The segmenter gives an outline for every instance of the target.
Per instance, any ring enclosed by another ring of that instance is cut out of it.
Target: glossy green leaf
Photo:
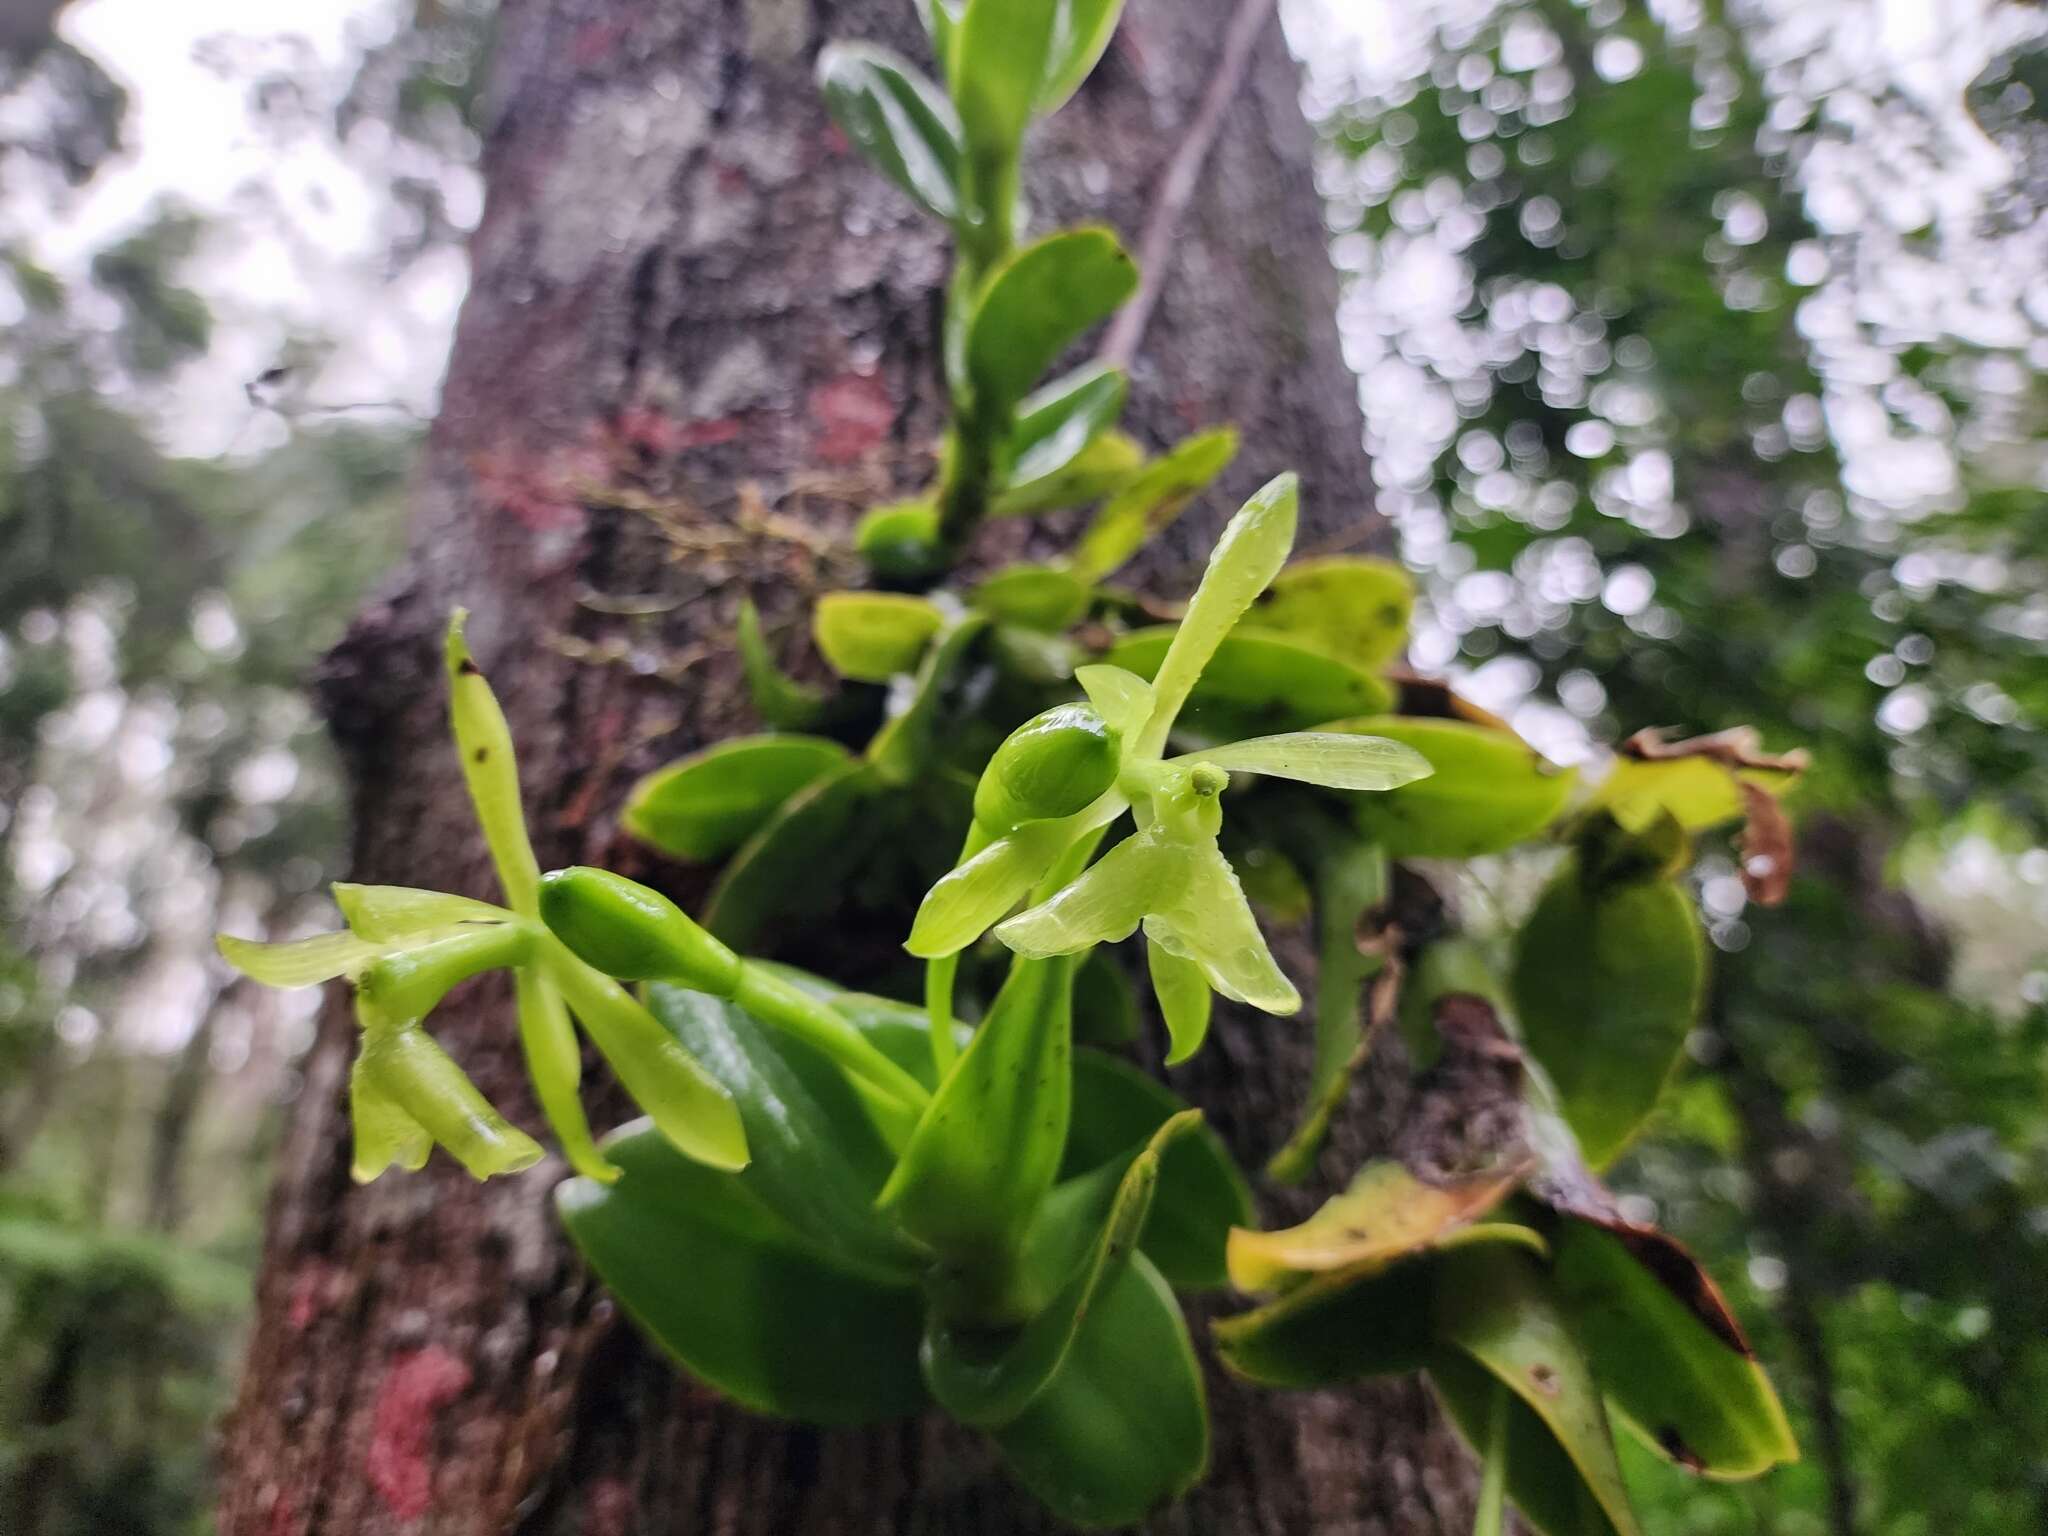
[[[941,1083],[878,1202],[905,1232],[961,1266],[996,1263],[1016,1251],[1037,1204],[1052,1185],[1066,1143],[1071,1095],[1071,961],[1017,961],[970,1043]]]
[[[1590,802],[1613,813],[1628,829],[1643,831],[1660,813],[1669,813],[1686,832],[1698,832],[1748,816],[1744,785],[1781,797],[1794,788],[1810,763],[1803,749],[1781,754],[1764,752],[1758,731],[1744,726],[1686,740],[1667,743],[1655,728],[1638,732],[1622,744],[1618,759]]]
[[[854,531],[855,549],[877,574],[892,581],[914,582],[932,576],[946,568],[947,556],[939,531],[938,509],[934,499],[927,497],[876,506],[859,518]]]
[[[1438,1259],[1428,1255],[1389,1266],[1377,1263],[1314,1275],[1262,1307],[1217,1321],[1211,1326],[1220,1359],[1233,1373],[1265,1386],[1294,1389],[1338,1386],[1366,1377],[1413,1372],[1428,1364],[1432,1353],[1432,1308]]]
[[[1282,638],[1241,630],[1222,640],[1192,689],[1177,724],[1188,735],[1220,743],[1314,727],[1330,729],[1323,723],[1387,706],[1392,696],[1390,687],[1378,677]],[[1103,659],[1149,680],[1159,672],[1177,631],[1170,625],[1131,631],[1114,644]]]
[[[1282,634],[1366,670],[1378,671],[1396,658],[1406,643],[1415,597],[1413,580],[1401,566],[1389,561],[1353,556],[1327,556],[1295,561],[1280,571],[1256,607],[1250,620],[1262,630]]]
[[[541,1160],[544,1150],[497,1111],[446,1053],[425,1031],[409,1024],[373,1024],[366,1027],[355,1071],[478,1179],[523,1171]],[[396,1160],[410,1162],[416,1144],[399,1135],[392,1153]],[[360,1167],[374,1166],[359,1146],[356,1159]]]
[[[1473,1530],[1474,1536],[1504,1536],[1505,1529],[1508,1435],[1513,1397],[1504,1386],[1496,1384],[1488,1415],[1484,1439],[1476,1445],[1482,1464],[1482,1479],[1476,1502]]]
[[[748,1160],[745,1132],[738,1109],[725,1089],[648,1010],[614,981],[581,962],[551,935],[543,935],[536,954],[541,967],[610,1065],[626,1092],[683,1155],[727,1172],[744,1167]]]
[[[626,1175],[609,1187],[584,1179],[567,1180],[556,1192],[557,1207],[569,1235],[629,1314],[663,1349],[694,1375],[752,1411],[824,1424],[859,1424],[916,1413],[927,1400],[916,1363],[922,1308],[914,1288],[884,1283],[830,1261],[744,1188],[739,1178],[699,1166],[678,1155],[649,1123],[639,1121],[606,1139],[605,1151]]]
[[[932,764],[942,698],[987,628],[987,618],[980,613],[969,613],[950,622],[925,654],[907,698],[891,697],[896,710],[870,741],[865,755],[881,782],[895,786],[907,785],[924,774]]]
[[[1345,1189],[1300,1225],[1273,1231],[1234,1230],[1229,1237],[1228,1260],[1232,1283],[1243,1292],[1280,1290],[1302,1275],[1337,1270],[1357,1273],[1362,1266],[1384,1265],[1419,1252],[1441,1248],[1468,1231],[1516,1187],[1520,1170],[1470,1176],[1455,1182],[1427,1184],[1396,1160],[1379,1160],[1363,1166]],[[1528,1228],[1514,1227],[1511,1234],[1489,1233],[1489,1238],[1542,1245]]]
[[[1214,1130],[1204,1125],[1173,1142],[1165,1151],[1150,1216],[1140,1239],[1140,1248],[1177,1290],[1212,1289],[1226,1283],[1225,1246],[1230,1229],[1251,1220],[1251,1195],[1244,1178]],[[1058,1177],[1071,1180],[1126,1154],[1186,1106],[1170,1089],[1124,1060],[1082,1048],[1074,1053],[1072,1117]]]
[[[1406,745],[1383,738],[1334,732],[1295,732],[1243,740],[1196,753],[1192,758],[1234,771],[1284,778],[1329,788],[1367,792],[1392,790],[1429,776],[1432,770],[1428,760]]]
[[[1129,474],[1079,539],[1068,561],[1078,578],[1093,584],[1115,571],[1133,557],[1147,542],[1173,523],[1193,500],[1232,462],[1240,442],[1235,428],[1219,428],[1185,438],[1165,454]]]
[[[467,787],[509,907],[524,916],[533,914],[539,870],[528,836],[521,802],[515,751],[509,727],[498,700],[469,651],[464,634],[466,611],[458,609],[451,615],[443,649],[450,694],[451,726]]]
[[[953,30],[947,71],[971,153],[982,159],[1012,159],[1031,118],[1050,60],[1059,0],[970,0]]]
[[[1109,229],[1086,227],[1057,232],[1019,251],[992,273],[973,317],[966,342],[966,364],[977,411],[996,421],[1012,410],[1067,347],[1127,300],[1137,287],[1137,268]],[[1026,10],[1043,0],[1012,0],[1013,9]],[[967,26],[973,28],[975,11],[971,10]]]
[[[1324,729],[1379,737],[1407,745],[1428,761],[1433,773],[1414,783],[1356,803],[1359,828],[1394,857],[1466,858],[1499,851],[1541,835],[1563,812],[1576,782],[1576,771],[1551,764],[1526,743],[1510,733],[1463,721],[1380,716],[1336,721]]]
[[[1122,370],[1102,363],[1090,363],[1036,390],[1017,405],[1017,422],[1004,448],[1005,469],[1000,484],[1007,490],[1032,486],[1066,470],[1122,414],[1129,384]]]
[[[1039,116],[1049,116],[1063,105],[1092,71],[1106,49],[1121,14],[1123,0],[1060,0],[1045,76],[1034,104]]]
[[[1334,833],[1322,839],[1325,851],[1317,866],[1314,898],[1318,951],[1315,1015],[1315,1052],[1306,1110],[1301,1125],[1268,1163],[1267,1173],[1286,1183],[1306,1178],[1367,1046],[1365,987],[1385,962],[1360,948],[1360,925],[1366,915],[1386,903],[1389,874],[1386,856],[1378,846]]]
[[[769,1029],[739,1005],[678,986],[657,983],[648,989],[648,1008],[723,1085],[739,1106],[751,1158],[739,1181],[812,1246],[859,1273],[900,1284],[913,1283],[920,1268],[917,1251],[875,1214],[874,1202],[894,1161],[862,1102],[841,1073],[812,1046]]]
[[[978,585],[968,596],[969,604],[997,621],[1051,633],[1063,632],[1084,616],[1092,596],[1091,590],[1062,568],[1029,564],[1007,566]]]
[[[807,891],[838,888],[862,862],[867,846],[857,833],[876,788],[872,768],[855,761],[793,794],[727,862],[704,908],[704,926],[725,943],[740,951],[761,947],[773,921],[796,905],[794,898]]]
[[[734,737],[656,770],[636,783],[621,814],[621,825],[631,835],[673,857],[691,862],[712,862],[722,858],[754,834],[791,795],[849,762],[849,753],[834,740],[788,733]]]
[[[742,602],[738,616],[736,644],[754,708],[766,724],[779,730],[800,730],[815,725],[827,713],[824,692],[814,686],[800,683],[782,671],[769,650],[756,606],[750,600]]]
[[[1093,1305],[1129,1266],[1150,1213],[1165,1148],[1200,1123],[1199,1111],[1187,1110],[1170,1117],[1127,1163],[1087,1250],[1052,1300],[1020,1328],[994,1333],[953,1325],[935,1313],[928,1318],[921,1358],[931,1395],[956,1418],[979,1427],[996,1428],[1014,1421],[1045,1388],[1065,1363]]]
[[[356,975],[387,953],[388,944],[362,938],[350,932],[339,932],[279,943],[264,943],[219,934],[215,943],[222,957],[236,970],[263,985],[280,988],[296,988],[317,985],[336,978]]]
[[[1633,1524],[1616,1525],[1591,1492],[1568,1453],[1544,1421],[1518,1396],[1509,1392],[1505,1433],[1507,1497],[1530,1527],[1545,1536],[1633,1536]],[[1502,1384],[1468,1356],[1440,1350],[1426,1363],[1430,1382],[1453,1423],[1474,1447],[1486,1445]]]
[[[818,79],[830,116],[857,148],[926,211],[949,224],[959,216],[962,133],[958,118],[947,96],[910,63],[887,49],[863,43],[829,43],[818,56]]]
[[[1690,1470],[1721,1478],[1756,1477],[1774,1465],[1798,1460],[1798,1450],[1782,1406],[1761,1366],[1740,1340],[1716,1330],[1630,1249],[1622,1235],[1567,1218],[1551,1236],[1557,1297],[1609,1400],[1652,1449]]]
[[[1108,949],[1097,949],[1086,956],[1076,974],[1074,1014],[1076,1044],[1110,1047],[1128,1044],[1137,1038],[1140,1023],[1135,996],[1125,972]]]
[[[1207,1408],[1199,1367],[1173,1294],[1141,1253],[1094,1304],[1060,1371],[1020,1417],[992,1434],[1014,1476],[1059,1519],[1094,1528],[1129,1524],[1176,1497],[1200,1479],[1209,1455]]]
[[[388,944],[464,923],[502,922],[512,916],[505,908],[444,892],[403,887],[336,882],[330,890],[352,934],[373,944]]]
[[[606,1184],[616,1179],[619,1171],[605,1160],[594,1141],[580,1097],[581,1049],[571,1018],[555,984],[530,966],[514,971],[517,1016],[523,1055],[536,1098],[563,1153],[574,1172]]]
[[[1212,1013],[1213,993],[1200,965],[1148,939],[1146,950],[1149,980],[1171,1043],[1165,1064],[1174,1066],[1192,1057],[1205,1041]]]
[[[1684,1039],[1698,1015],[1705,965],[1702,935],[1691,901],[1673,881],[1653,878],[1607,883],[1587,880],[1576,857],[1560,868],[1517,937],[1511,988],[1525,1043],[1555,1082],[1562,1111],[1594,1169],[1613,1161],[1647,1118],[1680,1059]]]
[[[1508,1388],[1536,1416],[1567,1455],[1576,1475],[1619,1536],[1633,1536],[1635,1527],[1600,1392],[1541,1269],[1531,1256],[1504,1247],[1466,1248],[1443,1258],[1433,1308],[1437,1337],[1467,1355]],[[1509,1487],[1522,1504],[1516,1476],[1520,1442],[1510,1426]],[[1475,1425],[1466,1429],[1484,1444],[1490,1402],[1481,1402]],[[1452,1405],[1464,1425],[1464,1412],[1454,1399]],[[1540,1521],[1542,1510],[1523,1506]]]
[[[823,657],[840,675],[860,681],[885,682],[896,675],[913,671],[944,621],[939,609],[923,598],[901,594],[861,591],[828,592],[817,604],[813,620],[814,638]]]
[[[1117,492],[1143,468],[1146,454],[1136,440],[1116,430],[1104,430],[1063,467],[1036,480],[1013,479],[993,498],[989,515],[996,517],[1022,516],[1086,504]]]

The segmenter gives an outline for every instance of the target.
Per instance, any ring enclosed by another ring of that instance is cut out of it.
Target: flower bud
[[[974,818],[990,835],[1001,836],[1027,821],[1064,818],[1083,809],[1110,788],[1116,780],[1120,757],[1117,738],[1093,707],[1075,702],[1047,710],[1018,728],[998,748],[977,785],[974,800]]]
[[[540,907],[543,920],[572,952],[600,972],[625,981],[670,980],[721,997],[730,997],[740,983],[741,959],[693,921],[667,898],[651,888],[601,869],[580,866],[551,872],[541,880]]]

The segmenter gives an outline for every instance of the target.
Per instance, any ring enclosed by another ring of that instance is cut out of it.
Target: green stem
[[[1473,1528],[1474,1536],[1501,1536],[1504,1528],[1505,1493],[1510,1396],[1507,1386],[1496,1383],[1489,1406],[1486,1442],[1483,1451],[1483,1473]]]
[[[744,963],[732,1000],[757,1018],[804,1040],[910,1109],[923,1111],[931,1096],[914,1076],[886,1056],[853,1024],[827,1004],[759,965]]]
[[[952,1007],[954,983],[959,965],[959,953],[928,961],[925,982],[925,996],[931,1039],[931,1051],[938,1078],[942,1082],[957,1055]],[[970,860],[988,846],[991,838],[977,821],[971,824],[955,863],[956,868]]]

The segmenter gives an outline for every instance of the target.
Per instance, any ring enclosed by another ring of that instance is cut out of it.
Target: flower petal
[[[1167,950],[1198,965],[1213,988],[1226,996],[1274,1014],[1293,1014],[1302,1006],[1299,992],[1280,970],[1244,896],[1235,873],[1212,839],[1186,846],[1185,874],[1173,892],[1164,892],[1145,922],[1147,937]]]
[[[1127,669],[1107,664],[1096,664],[1075,668],[1074,677],[1107,725],[1126,743],[1134,741],[1153,712],[1155,700],[1151,685]]]
[[[1149,911],[1173,896],[1188,879],[1191,866],[1189,845],[1154,827],[1138,832],[1117,845],[1088,870],[1044,902],[997,926],[996,937],[1016,952],[1037,958],[1072,953],[1097,943],[1118,941],[1130,935]]]
[[[343,931],[285,943],[265,943],[221,935],[215,940],[220,953],[232,967],[262,984],[282,988],[295,988],[316,985],[345,975],[352,977],[384,955],[388,946]]]
[[[1412,748],[1383,738],[1317,731],[1307,731],[1253,738],[1195,754],[1195,759],[1231,770],[1280,777],[1331,788],[1356,791],[1386,791],[1427,777],[1433,771],[1428,760]]]

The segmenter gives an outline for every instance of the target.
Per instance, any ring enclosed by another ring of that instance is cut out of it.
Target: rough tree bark
[[[858,506],[919,484],[942,415],[934,335],[945,251],[938,233],[850,155],[816,102],[811,63],[826,36],[869,36],[924,53],[908,0],[857,6],[810,0],[507,0],[486,152],[489,197],[443,403],[419,480],[409,565],[326,664],[323,699],[356,785],[355,878],[491,891],[447,741],[436,645],[449,607],[468,605],[472,643],[509,707],[543,863],[596,859],[675,884],[614,840],[613,811],[630,776],[748,722],[728,638],[738,601],[750,593],[785,632],[835,561],[830,542]],[[425,1174],[350,1186],[342,1082],[354,1043],[346,1009],[331,999],[283,1151],[247,1371],[225,1434],[225,1536],[386,1533],[997,1533],[1047,1528],[978,1442],[938,1421],[832,1434],[746,1418],[653,1360],[557,1234],[545,1193],[560,1164],[480,1187],[438,1157]],[[1031,194],[1040,222],[1105,218],[1153,254],[1150,322],[1115,341],[1134,350],[1134,429],[1156,445],[1224,419],[1244,427],[1248,446],[1232,476],[1139,576],[1180,590],[1228,506],[1281,467],[1304,473],[1308,547],[1363,546],[1377,541],[1353,382],[1343,366],[1297,82],[1269,0],[1134,0],[1113,52],[1083,94],[1039,134]],[[1258,1395],[1216,1378],[1211,1476],[1159,1531],[1429,1533],[1469,1523],[1468,1465],[1415,1382],[1347,1394]],[[1307,1080],[1302,1022],[1226,1019],[1202,1060],[1176,1078],[1252,1166],[1272,1151]],[[440,1010],[436,1031],[491,1097],[536,1129],[502,986],[484,982]],[[1384,1053],[1324,1170],[1338,1176],[1399,1133],[1409,1095],[1395,1053]],[[600,1125],[625,1112],[598,1081],[590,1096]]]

